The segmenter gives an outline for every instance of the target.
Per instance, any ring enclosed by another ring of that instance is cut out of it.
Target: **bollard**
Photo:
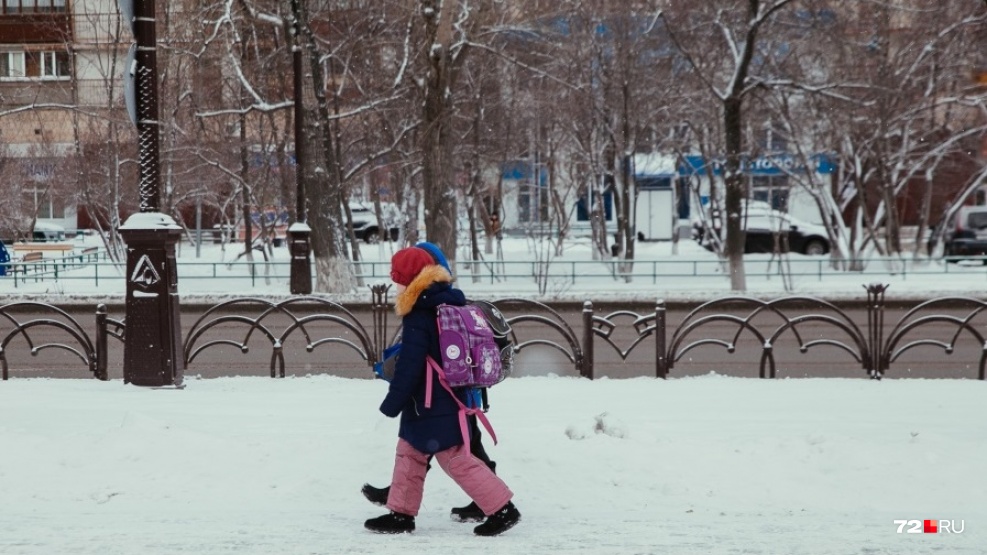
[[[666,356],[666,308],[664,300],[659,299],[656,304],[655,327],[654,331],[656,342],[656,377],[663,379],[667,379],[668,369],[668,364]]]
[[[176,242],[181,239],[182,230],[171,217],[160,213],[139,213],[130,217],[119,230],[128,246],[126,309],[127,329],[124,352],[124,382],[141,386],[181,386],[183,381],[182,344],[175,250]]]
[[[290,294],[298,294],[307,295],[312,293],[312,282],[310,256],[311,247],[310,242],[311,229],[306,223],[293,223],[288,230],[289,250],[291,258],[290,279]]]
[[[593,305],[591,301],[585,301],[583,305],[583,310],[582,314],[583,322],[583,353],[582,363],[579,369],[582,377],[594,379],[594,337],[595,333],[593,327]]]

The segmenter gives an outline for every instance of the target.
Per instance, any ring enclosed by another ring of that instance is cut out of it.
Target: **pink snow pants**
[[[462,444],[435,454],[435,458],[439,465],[472,499],[486,515],[491,515],[509,502],[513,494],[503,481],[498,477],[482,462],[473,456]],[[412,447],[406,440],[399,439],[396,451],[395,463],[387,506],[392,511],[417,516],[422,501],[428,456]]]

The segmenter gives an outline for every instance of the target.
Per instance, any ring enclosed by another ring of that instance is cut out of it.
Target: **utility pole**
[[[290,32],[293,38],[292,47],[293,77],[295,161],[296,181],[296,197],[295,220],[288,230],[289,252],[291,257],[290,274],[290,294],[311,294],[312,287],[310,255],[311,249],[310,241],[311,229],[307,223],[306,199],[304,171],[306,160],[304,152],[303,99],[303,66],[301,42],[301,0],[291,0],[292,22]]]
[[[181,229],[170,216],[161,212],[160,183],[158,86],[156,51],[155,0],[119,0],[121,12],[131,27],[135,38],[124,69],[125,89],[129,113],[137,128],[139,152],[139,212],[129,217],[119,230],[128,248],[126,280],[126,326],[124,352],[124,382],[142,386],[171,386],[182,387],[183,371],[182,343],[175,246],[181,235]]]

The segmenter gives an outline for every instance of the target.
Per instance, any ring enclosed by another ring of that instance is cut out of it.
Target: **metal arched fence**
[[[626,309],[598,315],[591,300],[582,304],[581,330],[555,307],[542,302],[513,298],[492,300],[514,329],[515,354],[540,346],[562,354],[578,375],[594,379],[597,347],[610,348],[622,362],[635,352],[653,360],[654,376],[666,379],[684,359],[700,352],[734,357],[743,345],[747,354],[756,358],[760,378],[778,378],[777,351],[779,344],[794,348],[800,356],[821,351],[824,361],[860,367],[860,376],[880,379],[886,375],[907,376],[907,372],[895,373],[906,353],[930,348],[941,356],[966,356],[956,362],[976,370],[977,379],[985,380],[987,348],[987,301],[964,297],[942,297],[915,304],[885,331],[885,284],[866,285],[865,322],[856,322],[847,309],[833,302],[808,296],[788,296],[770,300],[741,296],[718,298],[691,308],[677,325],[669,327],[665,302],[658,300],[653,312],[641,314]],[[291,337],[303,342],[306,353],[324,352],[326,361],[338,347],[354,352],[370,369],[398,331],[388,321],[393,306],[388,302],[389,285],[371,286],[371,303],[346,306],[319,297],[298,297],[277,302],[261,298],[244,298],[222,302],[207,309],[186,332],[182,351],[186,370],[195,365],[202,352],[224,345],[244,354],[259,348],[269,349],[270,377],[285,377],[291,355],[283,346]],[[122,349],[127,323],[110,317],[106,305],[97,306],[92,335],[67,311],[44,302],[18,302],[0,306],[0,366],[3,381],[10,377],[10,349],[25,349],[34,357],[47,350],[68,353],[90,375],[106,381],[111,339],[119,340],[112,347]],[[621,345],[614,339],[617,331],[630,338]],[[370,323],[356,316],[370,311]]]

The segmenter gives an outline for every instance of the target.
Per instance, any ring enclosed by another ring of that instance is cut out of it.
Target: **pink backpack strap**
[[[438,366],[430,356],[427,356],[426,383],[426,387],[425,408],[431,408],[433,382],[431,369],[435,369],[439,373]]]
[[[481,408],[470,408],[465,406],[454,393],[445,378],[440,365],[429,356],[426,360],[428,368],[426,379],[426,397],[425,404],[426,408],[430,408],[431,404],[432,378],[433,371],[437,374],[440,385],[447,391],[459,407],[459,415],[460,425],[464,446],[469,450],[470,442],[470,437],[467,416],[474,415],[487,431],[496,445],[498,441],[495,433],[488,419]]]

